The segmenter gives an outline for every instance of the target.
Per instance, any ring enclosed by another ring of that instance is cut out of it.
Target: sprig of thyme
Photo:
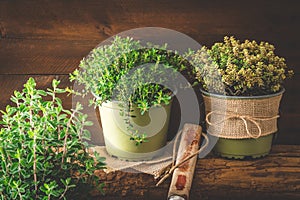
[[[16,199],[65,199],[69,197],[79,189],[73,190],[77,186],[94,184],[100,181],[94,174],[95,169],[103,169],[105,165],[104,159],[95,154],[96,160],[86,151],[87,145],[86,141],[90,138],[89,132],[84,128],[92,123],[87,120],[87,116],[81,113],[82,106],[78,103],[75,109],[69,110],[64,108],[61,99],[56,96],[67,91],[58,87],[60,81],[53,80],[51,89],[43,90],[36,89],[36,83],[33,78],[29,78],[22,91],[15,91],[11,99],[14,106],[7,105],[5,111],[1,111],[2,115],[0,134],[0,198],[5,200]]]

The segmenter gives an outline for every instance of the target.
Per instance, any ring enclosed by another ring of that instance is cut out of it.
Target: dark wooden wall
[[[294,78],[286,83],[286,92],[283,99],[280,111],[281,115],[279,122],[279,136],[276,143],[285,144],[300,144],[300,106],[299,102],[300,72],[299,68],[300,64],[299,56],[300,34],[299,28],[300,16],[299,12],[300,4],[297,0],[270,1],[254,0],[210,0],[205,1],[195,0],[191,1],[181,0],[148,1],[136,0],[100,0],[86,1],[70,0],[66,1],[52,0],[32,1],[0,0],[0,84],[1,88],[0,103],[0,109],[4,108],[14,90],[21,89],[28,77],[33,76],[38,82],[39,87],[44,88],[50,86],[51,81],[54,77],[61,79],[64,86],[70,85],[67,75],[76,68],[81,58],[88,54],[98,43],[115,34],[132,28],[152,26],[169,28],[186,34],[204,45],[210,45],[217,41],[221,41],[224,35],[233,35],[240,39],[251,39],[269,41],[277,47],[276,53],[286,58],[288,64],[295,72]],[[66,105],[70,107],[71,99],[63,96]]]

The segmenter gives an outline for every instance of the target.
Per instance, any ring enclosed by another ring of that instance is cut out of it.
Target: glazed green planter
[[[146,133],[148,142],[145,142],[137,146],[136,146],[134,141],[130,140],[130,136],[127,128],[128,126],[125,122],[125,117],[120,115],[120,108],[117,102],[108,102],[103,104],[99,108],[105,144],[107,152],[111,155],[123,160],[134,161],[150,160],[158,154],[159,154],[161,149],[166,145],[168,126],[170,117],[171,103],[160,107],[154,107],[150,108],[149,112],[144,113],[144,115],[140,115],[140,111],[137,107],[133,107],[129,118],[134,126],[134,130],[138,130],[139,133]]]
[[[280,102],[284,89],[276,94],[257,96],[227,96],[209,93],[202,91],[205,107],[207,117],[207,132],[213,136],[217,136],[219,138],[213,150],[218,155],[223,157],[236,159],[253,158],[259,158],[268,155],[271,149],[274,135],[277,131],[277,118],[279,117],[278,112]]]

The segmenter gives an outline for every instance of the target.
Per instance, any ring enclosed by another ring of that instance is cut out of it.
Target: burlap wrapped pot
[[[284,90],[283,90],[278,93],[270,95],[256,96],[251,96],[247,97],[243,96],[227,96],[212,94],[206,92],[202,92],[204,100],[206,113],[207,132],[212,135],[220,138],[233,139],[237,139],[258,138],[277,132],[277,122],[279,106]]]

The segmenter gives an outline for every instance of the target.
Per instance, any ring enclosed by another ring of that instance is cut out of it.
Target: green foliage
[[[285,59],[275,55],[274,50],[275,50],[274,46],[266,42],[262,42],[259,44],[255,41],[246,40],[242,43],[233,37],[224,37],[224,42],[220,43],[216,43],[209,49],[205,46],[195,54],[192,62],[197,71],[197,78],[201,84],[204,90],[214,93],[237,96],[241,96],[262,95],[275,93],[281,90],[283,82],[286,78],[292,76],[293,72],[287,70]]]
[[[143,142],[147,142],[148,141],[147,136],[146,134],[141,134],[135,133],[137,134],[132,134],[130,138],[130,140],[131,140],[135,141],[135,145],[137,146],[143,143]]]
[[[174,52],[167,50],[167,46],[156,46],[152,44],[142,45],[141,42],[128,37],[127,38],[115,37],[111,44],[102,46],[96,48],[85,58],[80,62],[80,70],[75,70],[70,76],[71,81],[77,80],[79,84],[83,84],[87,91],[91,92],[97,97],[92,102],[96,105],[100,105],[104,102],[109,101],[116,101],[120,102],[120,106],[127,110],[121,111],[130,117],[130,111],[133,106],[138,106],[142,115],[146,112],[153,106],[160,106],[163,104],[169,105],[173,94],[170,92],[180,85],[176,81],[176,76],[180,73],[184,75],[193,83],[194,79],[194,69],[186,59],[188,53],[182,56]],[[131,139],[135,141],[139,144],[146,141],[144,136],[132,130]]]
[[[62,101],[56,95],[60,93],[65,93],[65,89],[58,88],[59,81],[53,79],[52,88],[45,91],[36,89],[36,84],[33,78],[29,78],[22,91],[15,91],[11,99],[15,106],[7,106],[5,111],[2,111],[2,127],[0,133],[0,157],[1,161],[0,172],[0,196],[2,200],[19,199],[65,199],[70,196],[76,186],[87,184],[94,184],[98,182],[97,177],[93,174],[96,169],[103,169],[105,165],[104,159],[95,154],[96,160],[86,151],[86,140],[90,139],[89,132],[84,128],[91,123],[87,120],[87,116],[79,112],[82,108],[79,103],[74,110],[68,110],[63,108]]]

